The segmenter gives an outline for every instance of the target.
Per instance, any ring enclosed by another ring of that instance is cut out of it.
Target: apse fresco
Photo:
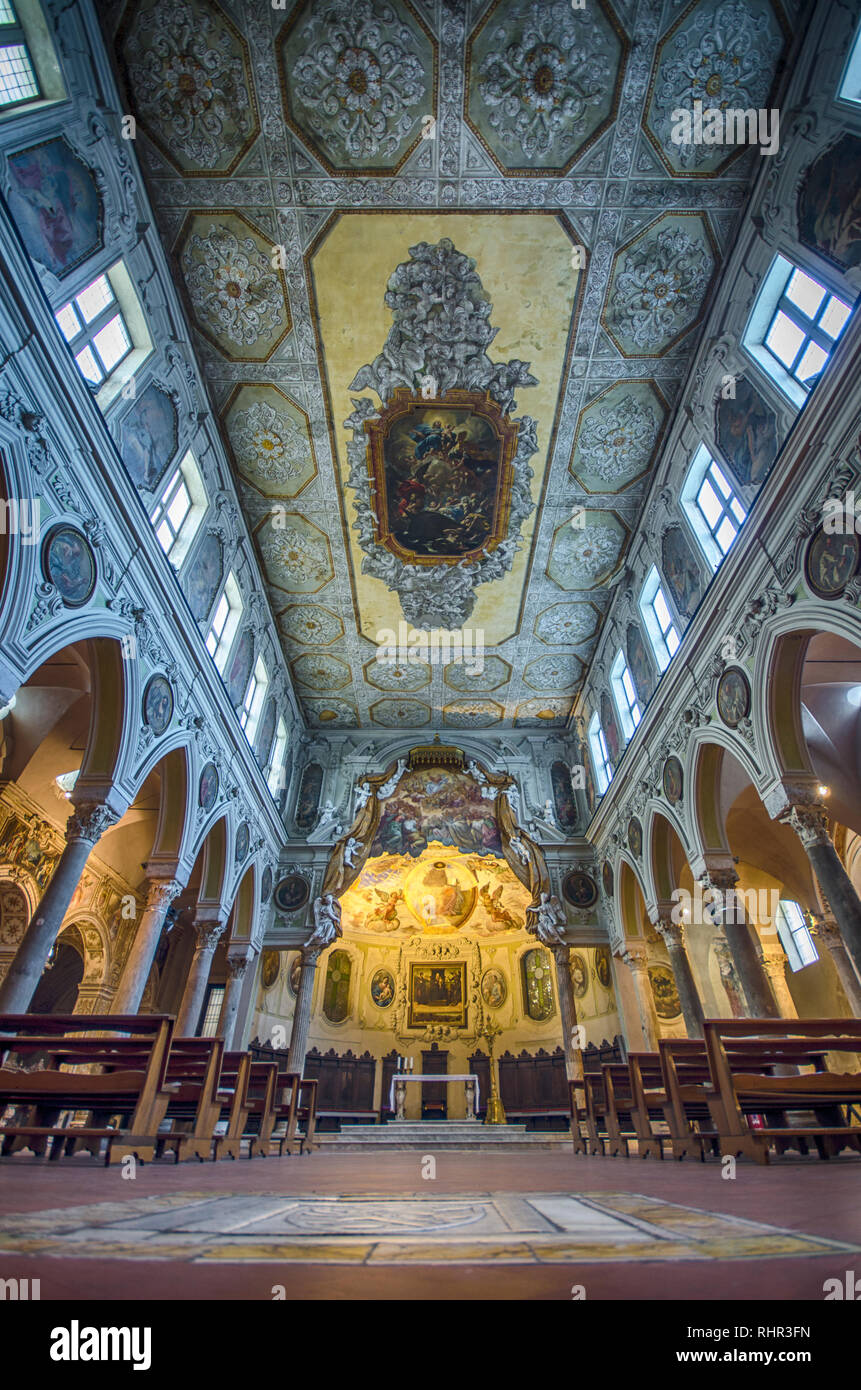
[[[483,938],[524,929],[529,893],[502,858],[460,854],[435,841],[416,859],[407,854],[382,854],[369,859],[357,881],[341,896],[343,930],[357,934],[452,935],[465,926]]]
[[[480,786],[467,774],[436,768],[409,771],[402,777],[395,795],[386,800],[379,827],[370,854],[405,854],[416,857],[434,840],[467,853],[501,855],[501,843],[492,801],[482,799]]]

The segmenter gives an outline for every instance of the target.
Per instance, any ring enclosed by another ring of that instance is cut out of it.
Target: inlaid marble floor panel
[[[634,1193],[601,1191],[592,1193],[496,1193],[432,1196],[323,1196],[278,1194],[184,1193],[66,1207],[7,1216],[0,1220],[0,1253],[146,1260],[324,1262],[356,1265],[467,1263],[524,1264],[583,1261],[708,1261],[820,1255],[830,1253],[861,1254],[859,1246]]]

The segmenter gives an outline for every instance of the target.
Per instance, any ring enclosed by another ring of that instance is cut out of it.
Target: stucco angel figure
[[[399,759],[394,774],[378,790],[378,800],[382,800],[387,798],[393,793],[406,769],[406,759]]]
[[[303,949],[309,953],[326,949],[337,938],[341,936],[341,907],[334,894],[330,892],[314,900],[313,909],[315,928]]]
[[[562,943],[564,939],[561,932],[566,923],[566,917],[560,901],[555,895],[549,895],[546,891],[542,891],[539,905],[535,910],[536,925],[534,934],[545,944],[553,945]]]
[[[370,785],[366,780],[357,785],[355,792],[354,818],[364,809],[370,799],[372,794],[372,790]]]
[[[355,861],[357,853],[361,851],[362,846],[360,841],[355,837],[350,836],[347,841],[344,848],[343,855],[344,863],[351,868],[355,866]]]
[[[529,854],[524,845],[522,839],[518,836],[512,835],[509,840],[509,846],[525,864],[529,862]]]
[[[513,782],[503,789],[503,794],[508,801],[515,821],[518,825],[522,824],[521,799],[516,783]]]

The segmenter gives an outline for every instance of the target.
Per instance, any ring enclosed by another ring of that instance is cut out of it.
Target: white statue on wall
[[[344,848],[343,856],[345,864],[351,868],[355,867],[356,854],[360,852],[362,847],[361,841],[351,835],[348,839]]]
[[[319,952],[327,948],[341,933],[341,906],[334,894],[330,892],[315,899],[313,904],[314,924],[314,931],[303,949],[310,953]]]
[[[388,780],[378,791],[377,795],[379,801],[385,799],[392,795],[403,775],[406,769],[406,759],[398,759],[396,770]]]
[[[370,785],[366,780],[357,785],[355,792],[355,799],[354,816],[357,816],[365,807],[370,799],[372,794],[372,790]]]
[[[529,863],[529,854],[524,845],[520,836],[515,835],[510,837],[509,842],[510,847],[524,863]]]
[[[503,794],[508,801],[515,821],[518,826],[522,824],[521,798],[516,783],[513,782],[503,789]]]
[[[545,944],[553,945],[563,943],[562,931],[567,923],[563,907],[558,897],[542,891],[539,906],[535,909],[536,925],[535,935]]]

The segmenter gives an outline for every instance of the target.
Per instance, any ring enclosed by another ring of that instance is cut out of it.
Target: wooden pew
[[[776,1075],[752,1068],[733,1049],[739,1039],[745,1048],[767,1052],[771,1063],[788,1052],[787,1042],[796,1042],[799,1051],[861,1053],[861,1021],[853,1019],[785,1020],[735,1020],[706,1020],[704,1033],[713,1090],[713,1119],[718,1130],[721,1156],[747,1156],[762,1164],[769,1163],[769,1149],[775,1146],[803,1148],[812,1140],[821,1158],[829,1158],[847,1146],[861,1153],[861,1126],[851,1124],[843,1108],[861,1103],[861,1072],[837,1072],[825,1069],[798,1075]],[[767,1123],[761,1128],[752,1128],[747,1119],[752,1114],[763,1115]],[[786,1112],[800,1112],[800,1123],[790,1127],[785,1120]],[[814,1112],[814,1124],[805,1119],[805,1113]]]
[[[277,1069],[275,1062],[254,1062],[249,1052],[225,1052],[224,1056],[220,1088],[230,1093],[230,1103],[222,1106],[221,1119],[227,1121],[225,1133],[215,1136],[214,1145],[216,1159],[224,1156],[239,1158],[242,1141],[248,1141],[248,1158],[269,1155],[271,1138],[276,1119]]]
[[[164,1016],[27,1015],[0,1015],[0,1056],[5,1064],[0,1069],[0,1109],[8,1105],[31,1107],[25,1123],[16,1120],[0,1126],[0,1151],[4,1156],[26,1146],[43,1155],[51,1143],[50,1159],[84,1146],[96,1154],[106,1140],[105,1164],[116,1163],[133,1154],[141,1163],[155,1158],[158,1131],[177,1086],[166,1079],[174,1019]],[[90,1116],[85,1126],[62,1126],[57,1122],[64,1111],[88,1111]],[[13,1069],[9,1055],[41,1060],[38,1070]],[[67,1071],[63,1066],[101,1067],[98,1072]],[[116,1115],[124,1117],[121,1128],[106,1122]],[[107,1037],[77,1037],[104,1030],[109,1032]]]

